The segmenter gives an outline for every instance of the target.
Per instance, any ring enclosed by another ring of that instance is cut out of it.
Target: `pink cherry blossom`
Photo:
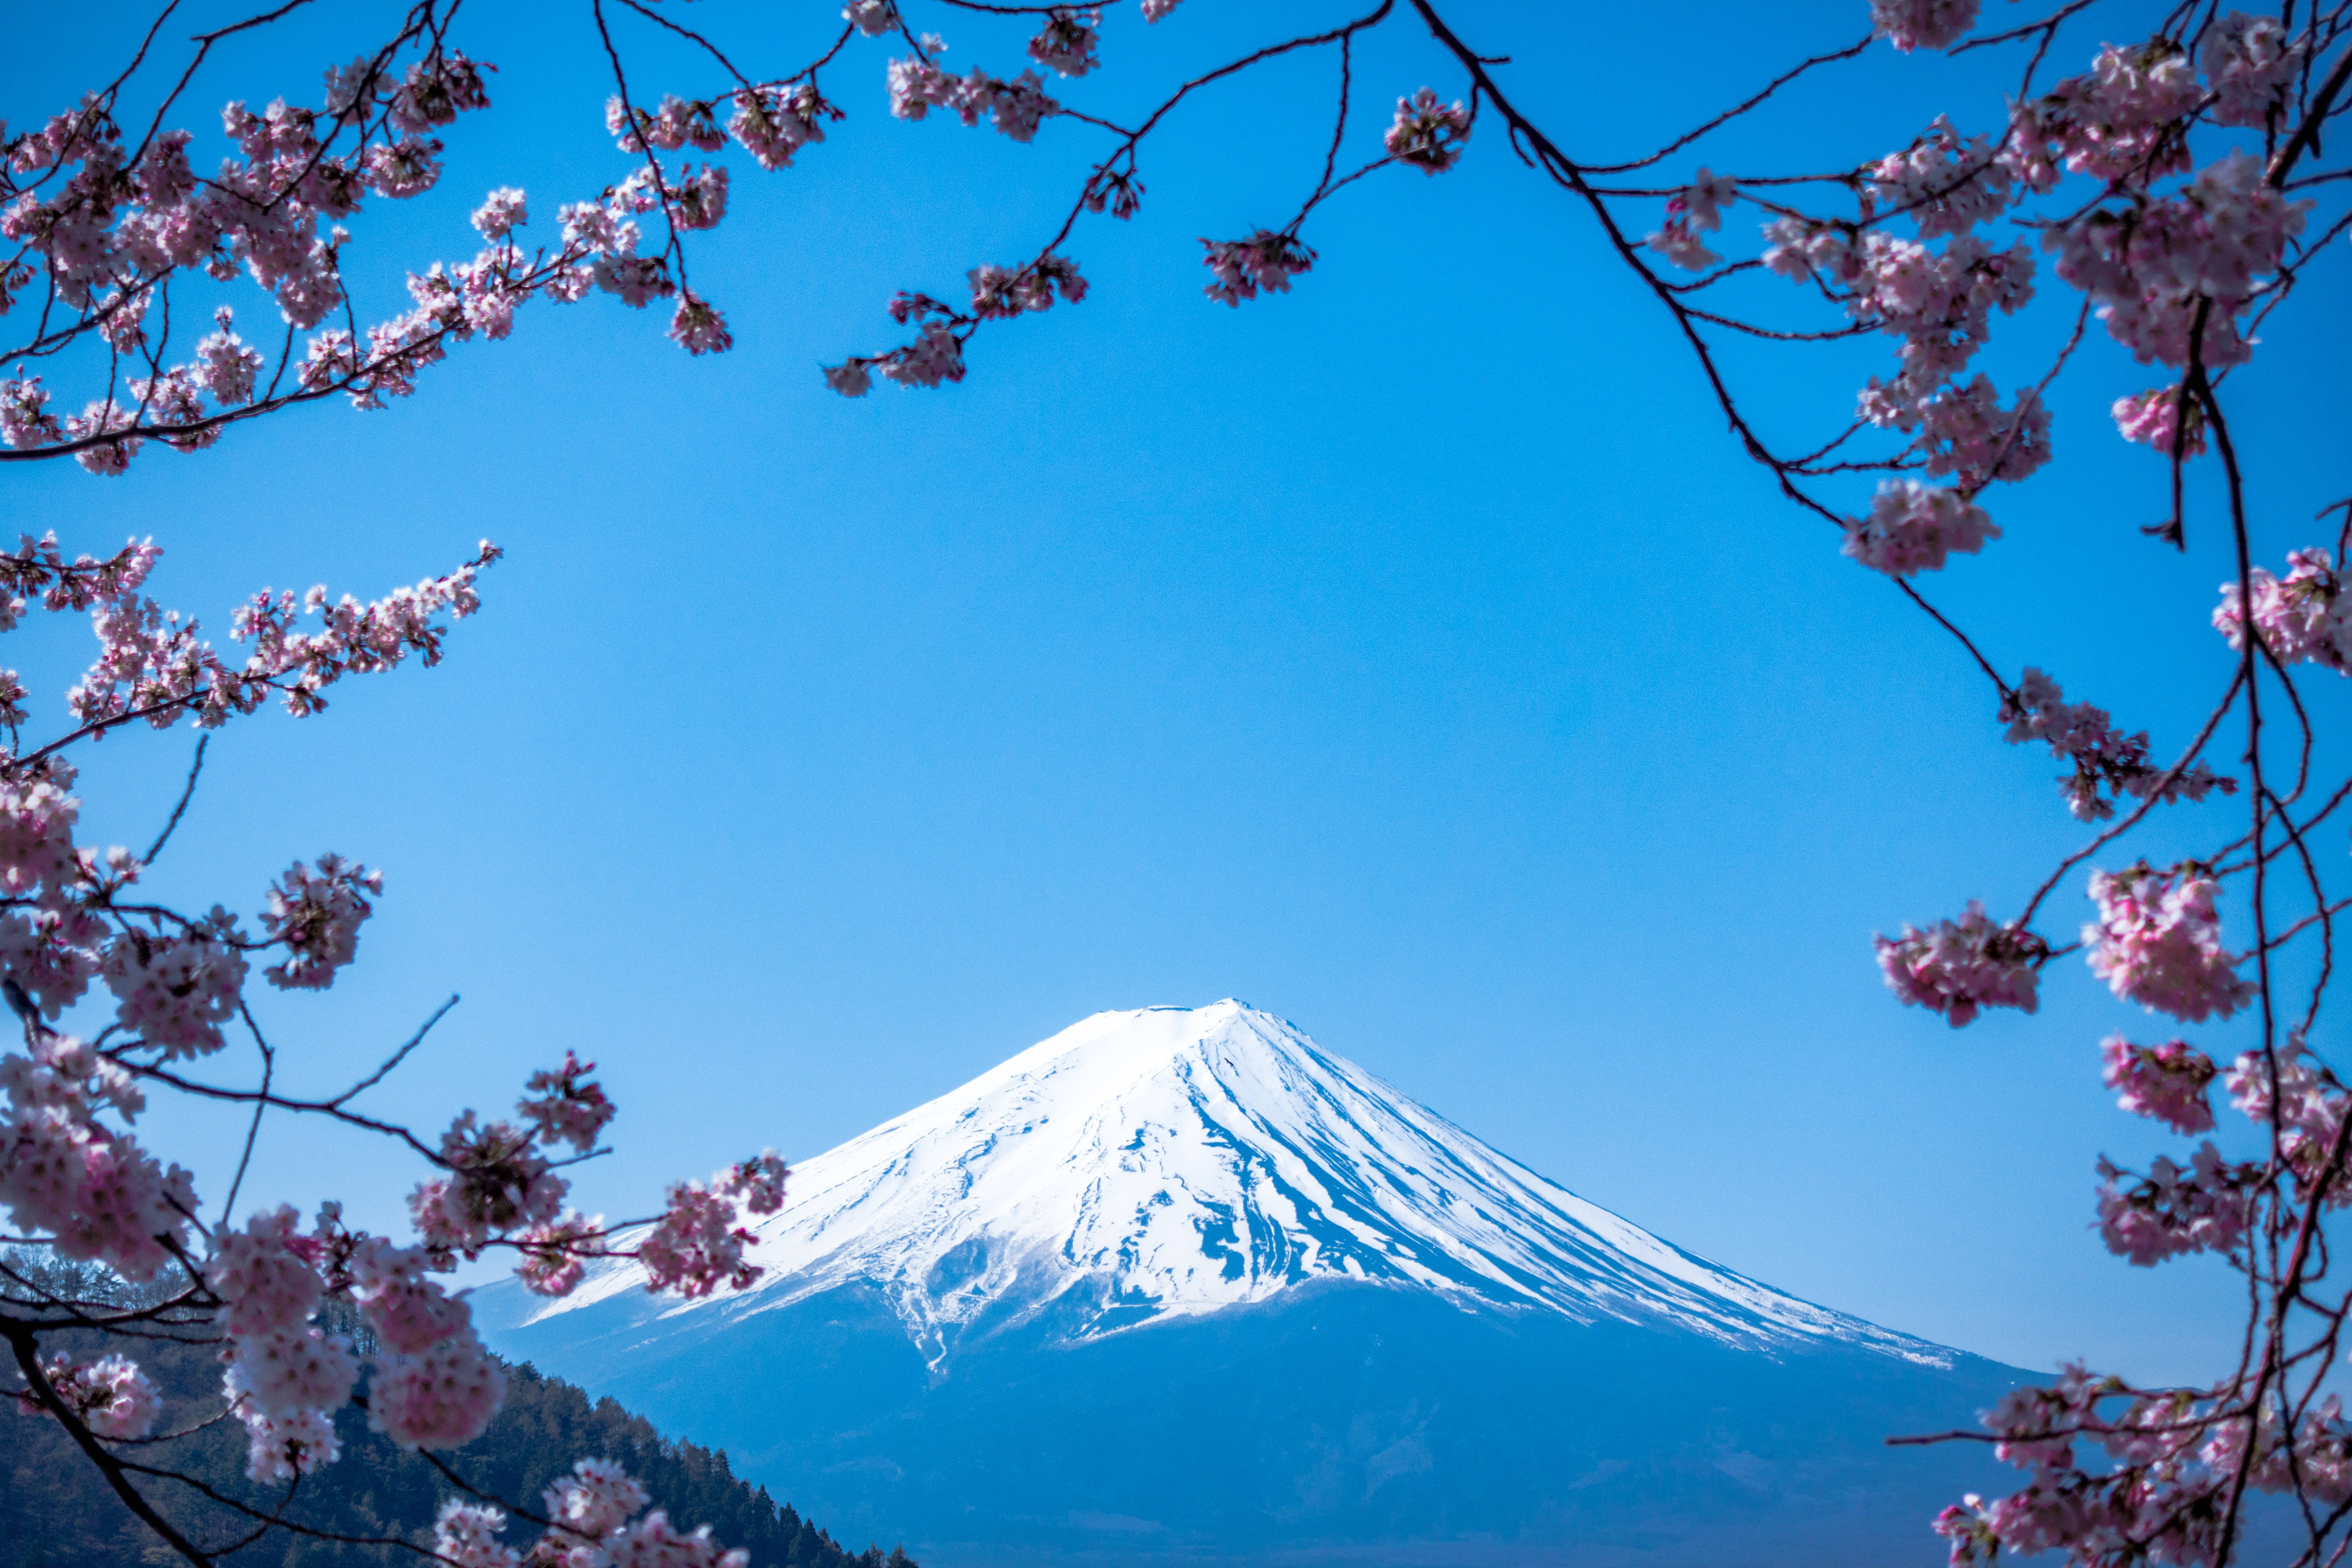
[[[2226,1252],[2241,1245],[2250,1223],[2253,1193],[2262,1174],[2259,1165],[2225,1162],[2210,1141],[2202,1142],[2187,1167],[2161,1155],[2153,1161],[2146,1176],[2126,1183],[2126,1173],[2103,1160],[2097,1209],[2101,1234],[2109,1249],[2138,1267],[2150,1267],[2169,1258],[2200,1251]]]
[[[1246,240],[1223,242],[1201,241],[1207,253],[1203,259],[1217,279],[1203,290],[1211,298],[1235,307],[1243,300],[1255,298],[1260,291],[1288,292],[1290,278],[1310,271],[1316,254],[1293,235],[1259,229]]]
[[[756,1215],[772,1214],[782,1207],[789,1171],[782,1159],[772,1148],[751,1159],[740,1163],[715,1179],[714,1187],[723,1194],[740,1199],[748,1212]]]
[[[971,292],[971,314],[980,320],[1008,319],[1030,311],[1042,311],[1053,306],[1057,288],[1061,298],[1074,303],[1085,299],[1088,287],[1075,260],[1050,254],[1016,270],[986,265],[971,270],[967,275]]]
[[[2071,813],[2081,821],[2099,821],[2113,818],[2116,802],[2125,797],[2202,800],[2210,792],[2235,793],[2236,780],[2214,773],[2200,760],[2173,775],[2152,764],[2147,732],[2126,735],[2116,730],[2107,712],[2088,703],[2067,704],[2060,685],[2038,669],[2028,667],[2014,689],[2004,698],[1999,713],[2011,743],[2042,742],[2075,770],[2060,782]]]
[[[1959,921],[1946,920],[1927,931],[1906,925],[1901,939],[1874,938],[1874,948],[1887,984],[1906,1005],[1916,1005],[1944,1016],[1954,1028],[1970,1023],[1983,1006],[2010,1006],[2030,1014],[2038,1008],[2038,972],[2049,951],[2039,937],[1995,924],[1985,916],[1980,904],[1972,900]]]
[[[887,78],[894,117],[919,121],[933,106],[951,110],[968,127],[985,118],[1013,141],[1025,142],[1033,139],[1043,120],[1060,112],[1061,105],[1043,91],[1043,79],[1029,68],[1012,80],[996,78],[977,68],[962,79],[946,72],[928,58],[919,56],[890,61]]]
[[[709,1525],[702,1525],[690,1534],[680,1533],[670,1526],[665,1511],[656,1509],[622,1530],[605,1544],[605,1551],[613,1568],[749,1568],[749,1552],[741,1549],[725,1549],[711,1538]]]
[[[0,913],[0,973],[24,988],[43,1016],[55,1020],[66,1007],[81,999],[97,970],[97,954],[90,944],[102,934],[102,928],[85,910],[39,910],[28,915],[13,911]]]
[[[331,1410],[346,1402],[359,1373],[359,1364],[343,1336],[329,1335],[316,1328],[298,1325],[233,1337],[226,1388],[231,1398],[244,1397],[261,1414],[274,1418],[292,1415],[306,1410]]]
[[[2104,46],[2089,74],[2065,79],[2043,98],[2014,106],[2005,155],[2032,189],[2047,190],[2056,182],[2056,164],[2100,180],[2143,185],[2186,166],[2186,153],[2178,134],[2179,121],[2195,108],[2202,93],[2187,57],[2177,43],[2160,37],[2137,47]]]
[[[721,313],[690,290],[682,291],[667,334],[693,354],[724,351],[731,347],[733,341]]]
[[[74,868],[73,834],[81,803],[68,793],[75,775],[69,764],[50,766],[43,772],[0,776],[0,894],[21,896],[68,883]]]
[[[293,1327],[307,1321],[321,1300],[322,1287],[316,1269],[298,1239],[298,1215],[289,1205],[251,1215],[243,1230],[225,1230],[218,1237],[213,1258],[205,1269],[208,1285],[229,1309],[225,1324],[229,1333],[241,1339]]]
[[[2306,53],[2304,46],[2277,17],[2232,11],[2209,25],[2200,53],[2200,63],[2213,93],[2212,117],[2218,124],[2260,128],[2283,121],[2289,110],[2286,95]]]
[[[576,1462],[571,1474],[559,1476],[542,1493],[545,1514],[556,1530],[587,1542],[600,1542],[616,1531],[648,1502],[648,1494],[621,1466],[610,1460],[584,1459]]]
[[[899,29],[901,23],[892,0],[851,0],[841,15],[866,37],[880,37]]]
[[[434,1553],[455,1568],[519,1568],[521,1554],[515,1549],[499,1542],[494,1537],[506,1527],[507,1515],[499,1508],[452,1500],[444,1504],[435,1522]]]
[[[447,1175],[423,1184],[410,1196],[412,1213],[429,1247],[475,1256],[490,1238],[551,1220],[560,1209],[568,1184],[537,1152],[532,1133],[502,1121],[482,1123],[471,1110],[460,1114],[442,1139],[438,1153]]]
[[[945,322],[934,320],[923,322],[918,341],[872,366],[887,378],[907,386],[935,387],[945,382],[960,382],[967,372],[961,354],[961,342]]]
[[[503,1373],[469,1328],[411,1356],[386,1346],[377,1356],[369,1388],[370,1426],[404,1449],[459,1447],[480,1434],[501,1404],[505,1387]]]
[[[2309,1052],[2298,1032],[2271,1058],[2257,1051],[2245,1052],[2233,1064],[2224,1079],[2232,1101],[2252,1121],[2275,1129],[2276,1145],[2300,1191],[2307,1194],[2319,1181],[2326,1179],[2326,1201],[2330,1207],[2352,1206],[2352,1186],[2328,1167],[2328,1157],[2341,1135],[2348,1107],[2345,1087]]]
[[[637,1255],[652,1290],[676,1290],[690,1300],[709,1294],[723,1283],[737,1290],[747,1288],[762,1271],[744,1259],[743,1249],[753,1238],[738,1223],[737,1203],[724,1191],[713,1191],[697,1183],[677,1183],[669,1187],[667,1208],[656,1226],[638,1243]],[[724,1173],[715,1186],[724,1186]]]
[[[381,1238],[370,1237],[355,1251],[352,1262],[356,1297],[370,1326],[391,1350],[404,1355],[419,1355],[435,1345],[470,1331],[470,1308],[462,1297],[450,1297],[439,1283],[425,1277],[433,1260],[423,1251],[391,1247]]]
[[[528,1098],[518,1102],[517,1110],[534,1125],[536,1136],[544,1142],[566,1142],[583,1154],[593,1149],[600,1133],[617,1112],[599,1085],[583,1079],[594,1070],[595,1063],[581,1063],[569,1049],[560,1068],[534,1072],[527,1081]]]
[[[2240,150],[2205,167],[2179,195],[2118,212],[2103,206],[2044,234],[2044,247],[2058,253],[2058,275],[2091,295],[2110,333],[2140,361],[2185,367],[2190,360],[2190,331],[2200,309],[2210,310],[2197,355],[2209,371],[2246,363],[2252,351],[2234,322],[2263,280],[2280,267],[2289,244],[2304,228],[2312,203],[2287,198],[2265,181],[2261,163]]]
[[[1982,1425],[2000,1437],[1995,1455],[2004,1463],[2047,1471],[2065,1470],[2074,1464],[2073,1436],[2095,1413],[2099,1400],[2114,1390],[2109,1381],[2093,1376],[2081,1363],[2066,1363],[2055,1386],[2025,1385],[2007,1392],[1982,1417]]]
[[[1980,373],[1966,384],[1949,381],[1923,402],[1911,403],[1903,395],[1908,388],[1885,389],[1874,376],[1863,395],[1861,413],[1877,425],[1920,430],[1913,449],[1926,457],[1925,470],[1932,477],[1954,476],[1962,490],[1973,492],[1994,481],[2016,482],[2031,476],[2050,459],[2050,413],[2033,391],[2020,391],[2011,408],[2003,410],[1992,383]]]
[[[110,1439],[144,1438],[153,1428],[161,1414],[161,1397],[155,1386],[136,1363],[120,1356],[108,1356],[86,1363],[59,1352],[42,1363],[42,1372],[60,1402],[92,1433]],[[40,1415],[47,1413],[28,1393],[17,1395],[27,1410]]]
[[[116,1015],[122,1027],[149,1046],[160,1048],[166,1059],[207,1055],[226,1044],[220,1026],[235,1019],[247,967],[226,916],[216,911],[217,924],[196,928],[167,938],[130,931],[110,942],[100,963],[100,974],[120,1001]]]
[[[1097,8],[1056,10],[1049,14],[1041,31],[1028,42],[1027,51],[1033,59],[1064,78],[1081,78],[1101,64],[1097,55],[1100,13]]]
[[[101,1261],[135,1281],[150,1279],[173,1259],[170,1247],[184,1248],[196,1201],[191,1176],[177,1165],[164,1168],[126,1131],[111,1131],[94,1122],[88,1104],[37,1102],[29,1073],[9,1074],[10,1115],[0,1131],[0,1205],[5,1205],[20,1235],[47,1233],[56,1252],[68,1258]]]
[[[2098,906],[2097,919],[2082,928],[2089,964],[2118,997],[2195,1024],[2230,1016],[2252,998],[2254,987],[2236,973],[2236,960],[2221,948],[2214,900],[2219,889],[2206,869],[2188,861],[2164,871],[2142,863],[2118,873],[2093,872],[2089,894]]]
[[[2112,405],[2111,412],[2118,431],[2126,440],[2152,447],[2156,451],[2169,456],[2175,451],[2176,434],[2186,417],[2187,438],[2180,454],[2186,458],[2200,455],[2207,448],[2200,405],[2187,396],[2183,388],[2176,384],[2119,398]]]
[[[515,1277],[532,1293],[551,1297],[563,1297],[575,1289],[583,1276],[586,1258],[600,1251],[604,1227],[602,1220],[569,1211],[554,1220],[524,1232],[518,1241],[520,1257]]]
[[[1644,237],[1645,246],[1685,270],[1700,271],[1717,264],[1722,258],[1707,247],[1698,237],[1720,229],[1720,209],[1736,200],[1736,184],[1701,166],[1694,183],[1668,199],[1664,226]]]
[[[1384,135],[1383,144],[1391,157],[1433,175],[1450,168],[1458,161],[1471,129],[1471,114],[1459,100],[1444,105],[1432,88],[1423,87],[1410,97],[1399,99],[1391,125]],[[1706,170],[1701,169],[1698,183],[1721,200],[1728,200],[1728,182],[1711,183]]]
[[[247,347],[236,331],[236,318],[226,305],[212,312],[215,331],[195,341],[195,360],[205,388],[226,410],[254,401],[254,385],[261,375],[261,354]]]
[[[247,1402],[236,1411],[248,1436],[247,1477],[264,1484],[289,1481],[336,1462],[341,1456],[340,1442],[331,1415],[323,1410],[306,1409],[278,1417],[267,1415]]]
[[[473,213],[470,222],[487,238],[493,241],[504,239],[511,230],[529,222],[525,193],[518,187],[508,186],[495,189],[488,193],[483,205]]]
[[[2219,1070],[2210,1058],[2178,1039],[2158,1047],[2137,1046],[2116,1035],[2102,1041],[2103,1079],[2108,1088],[2119,1090],[2118,1104],[2126,1111],[2158,1120],[2184,1135],[2212,1131],[2215,1121],[2206,1091]]]
[[[359,927],[373,911],[366,895],[382,895],[383,874],[332,854],[319,858],[315,873],[297,861],[269,890],[262,919],[268,940],[285,945],[289,957],[263,972],[271,984],[287,989],[324,989],[331,984],[335,973],[354,961]]]
[[[1984,138],[1964,138],[1946,116],[1939,116],[1909,148],[1885,156],[1869,170],[1869,190],[1876,204],[1912,218],[1922,239],[1965,233],[2002,215],[2012,200],[2012,173],[1997,145]]]
[[[1885,37],[1896,49],[1906,52],[1920,48],[1943,48],[1957,41],[1975,25],[1979,0],[1871,0],[1872,17],[1877,35]]]
[[[1957,489],[1934,489],[1908,479],[1884,482],[1879,488],[1868,517],[1849,521],[1843,552],[1868,566],[1899,578],[1943,567],[1950,553],[1973,553],[2001,532],[1983,510]]]
[[[2329,552],[2321,548],[2289,552],[2290,573],[2282,580],[2263,567],[2252,567],[2248,579],[2255,623],[2262,645],[2284,665],[2307,660],[2341,673],[2352,673],[2352,601],[2347,601]],[[2242,649],[2243,594],[2238,582],[2224,583],[2211,621],[2233,649]]]
[[[765,171],[789,167],[795,154],[805,145],[824,141],[823,123],[826,118],[840,118],[842,112],[824,101],[813,85],[804,84],[785,91],[756,88],[738,92],[728,131]]]

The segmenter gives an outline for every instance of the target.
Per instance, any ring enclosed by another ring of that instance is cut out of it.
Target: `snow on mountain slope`
[[[1527,1169],[1266,1014],[1229,1000],[1202,1008],[1106,1012],[1083,1020],[955,1090],[794,1168],[785,1206],[753,1226],[763,1277],[748,1295],[673,1305],[665,1314],[757,1312],[858,1280],[878,1286],[936,1365],[961,1328],[985,1313],[1078,1308],[1079,1338],[1112,1332],[1155,1319],[1211,1313],[1314,1280],[1347,1279],[1434,1292],[1467,1308],[1480,1304],[1667,1325],[1756,1349],[1834,1340],[1942,1368],[1951,1352],[1797,1300],[1688,1254]],[[532,1315],[537,1321],[643,1289],[641,1269],[616,1262]]]

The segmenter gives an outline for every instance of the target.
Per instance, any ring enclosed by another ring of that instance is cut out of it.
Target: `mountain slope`
[[[1057,1559],[1107,1564],[1303,1562],[1677,1567],[1939,1561],[1925,1521],[1958,1493],[1996,1480],[1980,1449],[1888,1451],[1885,1435],[1966,1426],[2015,1373],[1800,1300],[1683,1251],[1536,1174],[1266,1015],[1232,1004],[1097,1015],[945,1096],[795,1168],[788,1205],[756,1227],[766,1278],[749,1294],[684,1305],[646,1296],[634,1267],[608,1267],[564,1303],[535,1304],[507,1289],[475,1298],[497,1346],[625,1399],[857,1533],[900,1539],[936,1568]]]

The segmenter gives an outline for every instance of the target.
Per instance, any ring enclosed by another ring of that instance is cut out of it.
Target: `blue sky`
[[[1288,61],[1171,121],[1137,221],[1083,225],[1069,247],[1095,284],[1086,302],[983,335],[961,387],[833,398],[816,364],[898,341],[881,308],[901,286],[950,294],[976,262],[1017,260],[1053,226],[1095,142],[1064,124],[1023,148],[986,130],[887,117],[880,44],[859,44],[826,85],[852,116],[790,172],[764,177],[736,154],[733,211],[696,253],[697,285],[730,312],[737,351],[693,361],[612,300],[530,308],[510,342],[465,348],[390,413],[316,408],[247,428],[200,457],[152,453],[121,481],[11,465],[8,521],[90,548],[152,532],[168,552],[151,590],[225,632],[230,605],[260,584],[374,593],[454,563],[485,533],[509,548],[443,666],[346,686],[321,720],[255,719],[220,734],[201,797],[154,883],[192,903],[253,903],[286,861],[336,848],[387,871],[359,967],[329,995],[268,1007],[298,1083],[343,1080],[454,991],[466,998],[379,1104],[421,1121],[509,1100],[526,1072],[572,1048],[604,1064],[620,1152],[582,1173],[590,1207],[648,1213],[663,1184],[772,1142],[792,1156],[823,1150],[1097,1009],[1239,996],[1279,1014],[1511,1154],[1682,1245],[1819,1301],[2030,1367],[2077,1355],[2140,1377],[2193,1376],[2233,1333],[2229,1279],[2199,1264],[2130,1270],[2089,1233],[2094,1158],[2164,1147],[2099,1089],[2095,1042],[2111,1028],[2162,1037],[2069,959],[2046,978],[2043,1011],[1952,1032],[1886,994],[1868,937],[1983,899],[2006,913],[2076,839],[2045,756],[2002,745],[1982,677],[1727,440],[1689,359],[1576,211],[1484,129],[1455,174],[1386,173],[1324,209],[1307,233],[1322,258],[1291,294],[1230,310],[1202,299],[1197,241],[1284,221],[1320,165],[1332,64]],[[1927,584],[2008,669],[2035,662],[2173,751],[2230,678],[2220,640],[2195,635],[2230,564],[2208,496],[2183,558],[2139,539],[2164,507],[2162,465],[2115,439],[2103,407],[2151,378],[2100,340],[2056,405],[2058,466],[1992,504],[2007,537]],[[1864,5],[1687,6],[1668,46],[1642,14],[1491,4],[1460,12],[1535,111],[1588,156],[1635,153],[1759,80],[1767,66],[1862,34]],[[356,226],[362,267],[471,254],[463,215],[491,184],[525,185],[543,237],[558,204],[617,178],[584,13],[515,5],[467,15],[468,48],[499,65],[493,112],[454,128],[442,190]],[[2341,305],[2311,299],[2238,383],[2267,557],[2298,543],[2330,480],[2314,420],[2346,394]],[[1985,129],[2007,79],[1972,62],[1884,56],[1727,149],[1715,166],[1826,165],[1899,145],[1938,109]],[[1063,96],[1117,106],[1276,30],[1261,9],[1191,0],[1164,24],[1108,28],[1105,73]],[[339,1188],[359,1217],[390,1225],[415,1170],[393,1153],[277,1128],[254,1190],[306,1205]],[[143,844],[179,784],[191,736],[110,739],[82,787],[96,836]],[[361,34],[349,6],[225,58],[194,102],[305,93]],[[1833,429],[1884,348],[1837,357],[1730,356],[1776,429]],[[8,118],[31,123],[123,51],[131,11],[0,62]],[[1402,24],[1358,59],[1367,138],[1400,91],[1459,84]],[[693,14],[772,65],[826,26],[719,4]],[[1988,363],[2009,385],[2064,334],[2073,301],[2046,272],[2044,304]],[[83,633],[68,626],[11,650],[38,698],[70,682]],[[949,16],[950,64],[1013,67],[1020,36]],[[169,1114],[214,1175],[234,1156],[226,1128]],[[690,91],[707,78],[648,47],[634,79]],[[2222,824],[2190,811],[2158,828],[2158,858]],[[2074,882],[2043,924],[2062,938],[2087,908]]]

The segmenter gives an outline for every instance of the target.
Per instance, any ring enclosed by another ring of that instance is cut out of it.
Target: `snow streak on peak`
[[[755,1259],[769,1270],[750,1294],[677,1306],[673,1312],[760,1310],[858,1280],[878,1286],[936,1361],[974,1321],[1051,1309],[1081,1337],[1113,1331],[1157,1318],[1209,1313],[1316,1280],[1351,1279],[1438,1292],[1460,1302],[1661,1324],[1761,1349],[1834,1340],[1932,1364],[1949,1365],[1948,1352],[1797,1300],[1687,1254],[1525,1168],[1265,1013],[1232,1002],[1096,1014],[952,1091],[793,1169],[784,1208],[755,1223]],[[541,1318],[643,1288],[635,1265],[603,1268]]]

